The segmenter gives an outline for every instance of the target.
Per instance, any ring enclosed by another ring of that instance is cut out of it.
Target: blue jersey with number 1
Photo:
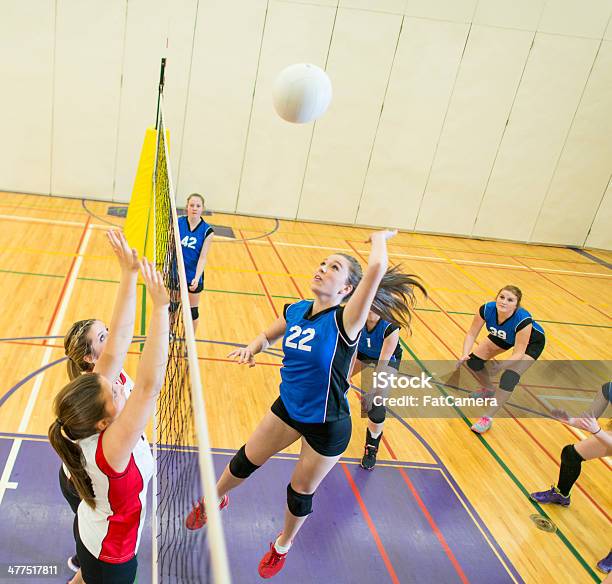
[[[187,216],[183,216],[178,219],[179,231],[185,268],[187,283],[189,284],[195,276],[197,265],[204,242],[207,237],[213,233],[213,228],[202,219],[195,228],[191,230]]]
[[[286,330],[283,340],[284,357],[282,366],[280,391],[281,399],[290,417],[294,420],[306,423],[320,423],[340,420],[350,415],[347,393],[349,387],[348,376],[351,369],[357,346],[358,339],[350,340],[344,330],[342,319],[343,307],[333,306],[312,316],[313,301],[304,300],[285,306],[284,315],[286,322]]]

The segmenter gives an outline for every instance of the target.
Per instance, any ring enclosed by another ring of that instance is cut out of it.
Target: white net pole
[[[208,538],[213,577],[215,584],[230,584],[231,580],[222,525],[217,502],[218,498],[216,480],[211,451],[197,352],[189,301],[176,209],[174,186],[170,170],[167,171],[172,217],[180,286],[180,294],[185,330],[185,339],[189,363],[189,370],[195,429],[198,442],[198,452],[200,477],[207,503],[206,507]],[[163,133],[166,162],[168,166],[170,161],[167,142],[165,138],[163,95],[160,100],[160,122],[157,135]]]

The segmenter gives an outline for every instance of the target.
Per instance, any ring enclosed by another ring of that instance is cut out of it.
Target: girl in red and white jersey
[[[107,235],[111,247],[117,258],[120,269],[120,281],[111,319],[111,336],[105,323],[96,319],[79,320],[72,325],[64,337],[64,345],[67,358],[67,370],[70,381],[84,373],[97,371],[113,382],[117,390],[122,391],[127,400],[134,386],[133,381],[122,368],[132,341],[135,319],[137,273],[138,275],[138,258],[135,250],[131,250],[123,234],[117,231],[109,231]],[[76,515],[81,499],[72,482],[66,465],[62,464],[59,471],[59,482],[62,493]],[[67,562],[70,569],[77,573],[80,567],[76,552]],[[98,364],[98,360],[108,346],[108,355],[114,355],[114,359],[107,359]]]
[[[112,336],[121,337],[128,334],[120,325],[126,321],[119,320],[117,329],[113,327],[104,351],[100,355],[92,371],[77,376],[59,392],[54,401],[54,412],[57,417],[48,430],[50,442],[70,472],[71,481],[81,499],[74,527],[78,558],[81,568],[72,582],[127,584],[135,581],[137,567],[137,552],[145,516],[147,486],[153,471],[153,458],[143,432],[152,414],[155,402],[164,378],[168,349],[168,310],[169,298],[160,274],[155,271],[154,266],[145,259],[140,264],[142,275],[154,303],[148,335],[140,361],[133,390],[128,401],[119,385],[109,381],[119,374],[126,352],[118,352]]]

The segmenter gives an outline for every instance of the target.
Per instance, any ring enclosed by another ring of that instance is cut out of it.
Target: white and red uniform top
[[[113,470],[106,460],[102,448],[103,432],[79,441],[85,460],[85,468],[91,480],[95,499],[95,510],[84,502],[79,505],[78,512],[79,533],[81,540],[90,553],[100,560],[109,563],[123,563],[133,558],[137,552],[146,515],[146,501],[148,485],[153,475],[154,463],[150,447],[144,435],[138,442],[133,451],[126,469],[120,473]]]
[[[133,558],[137,552],[145,519],[147,490],[154,468],[154,462],[150,447],[144,435],[138,442],[133,451],[126,469],[120,473],[113,470],[105,459],[102,447],[103,432],[79,441],[85,460],[85,469],[91,479],[95,500],[95,510],[83,502],[79,505],[78,512],[79,533],[81,540],[90,553],[100,560],[109,563],[123,563]],[[123,370],[115,382],[123,387],[127,399],[135,385]]]

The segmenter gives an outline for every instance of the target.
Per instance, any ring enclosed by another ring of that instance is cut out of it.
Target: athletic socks
[[[576,450],[574,445],[566,445],[563,449],[561,455],[561,463],[557,487],[561,494],[566,497],[569,495],[571,489],[577,480],[581,472],[581,465],[584,460],[580,454]]]

